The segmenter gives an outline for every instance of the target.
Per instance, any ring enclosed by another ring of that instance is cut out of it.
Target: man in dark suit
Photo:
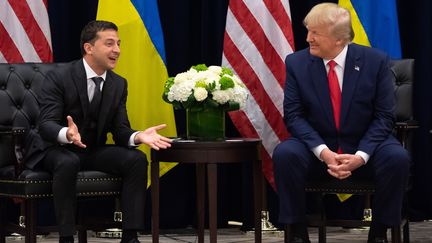
[[[123,230],[122,243],[137,243],[137,231],[144,229],[144,207],[147,179],[147,162],[145,154],[134,148],[140,144],[145,144],[156,150],[170,147],[171,140],[158,134],[157,131],[164,128],[165,124],[149,128],[144,131],[131,130],[126,109],[127,91],[127,80],[111,71],[115,67],[120,54],[120,41],[115,23],[103,21],[92,21],[83,28],[81,35],[81,47],[83,58],[65,65],[49,73],[44,81],[41,94],[41,111],[39,119],[39,132],[42,140],[38,140],[38,135],[31,139],[33,145],[29,147],[31,155],[26,162],[28,167],[41,167],[53,173],[53,185],[54,203],[57,222],[59,226],[60,242],[73,242],[73,236],[75,232],[76,182],[77,173],[82,169],[98,170],[122,176],[123,181],[122,198],[123,220]],[[115,145],[105,145],[108,132],[112,133]]]
[[[330,180],[336,178],[341,180],[358,176],[367,176],[376,182],[376,193],[373,204],[373,222],[369,233],[368,242],[387,242],[385,235],[387,227],[399,224],[401,219],[402,196],[407,182],[410,158],[401,145],[392,135],[395,104],[393,86],[388,57],[378,50],[350,43],[354,37],[349,10],[332,3],[325,3],[314,6],[305,18],[304,23],[308,31],[307,40],[310,47],[287,56],[286,61],[286,81],[284,91],[284,119],[291,137],[277,146],[273,153],[275,179],[280,201],[279,221],[286,225],[292,236],[289,242],[309,242],[305,217],[306,207],[304,185],[308,175]]]

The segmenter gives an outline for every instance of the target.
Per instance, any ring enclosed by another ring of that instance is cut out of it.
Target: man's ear
[[[89,43],[84,43],[84,49],[86,53],[87,54],[91,54],[93,45]]]

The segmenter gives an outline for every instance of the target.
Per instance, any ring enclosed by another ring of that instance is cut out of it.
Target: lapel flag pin
[[[360,67],[356,65],[355,64],[354,69],[357,71],[361,70],[360,69]]]

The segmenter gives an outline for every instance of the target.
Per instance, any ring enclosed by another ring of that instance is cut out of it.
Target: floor
[[[328,228],[327,233],[327,243],[337,243],[348,242],[352,243],[361,242],[366,242],[368,229],[352,229]],[[197,242],[197,238],[194,229],[188,228],[189,229],[161,230],[160,241],[162,243],[170,243],[179,242],[190,243]],[[410,223],[410,243],[428,243],[432,242],[432,221],[426,221],[422,222],[414,222]],[[254,242],[254,237],[253,232],[241,232],[238,227],[234,226],[230,228],[220,229],[218,231],[217,241],[225,243],[232,242]],[[268,243],[279,242],[283,242],[283,232],[277,231],[263,232],[262,241]],[[96,233],[89,233],[89,243],[115,243],[119,242],[119,239],[106,238],[96,237]],[[58,238],[56,234],[51,234],[47,236],[38,236],[38,243],[53,243],[58,241]],[[310,228],[309,231],[311,242],[318,242],[318,234],[316,228]],[[24,238],[17,236],[8,238],[5,243],[24,243]],[[151,242],[151,234],[146,235],[140,235],[139,240],[143,243]],[[208,231],[206,231],[205,242],[209,242]]]

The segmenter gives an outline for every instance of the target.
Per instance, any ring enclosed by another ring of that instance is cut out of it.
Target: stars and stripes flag
[[[0,63],[44,62],[52,62],[53,58],[48,14],[47,7],[47,0],[0,0]]]
[[[250,92],[246,107],[240,111],[230,112],[230,116],[234,124],[243,137],[253,137],[262,139],[263,151],[262,149],[263,173],[270,184],[275,188],[271,158],[275,146],[289,136],[283,121],[283,89],[285,78],[285,67],[284,60],[287,55],[294,51],[294,42],[291,24],[290,4],[288,0],[231,0],[228,8],[226,26],[224,37],[224,45],[222,65],[232,68],[246,85]]]

